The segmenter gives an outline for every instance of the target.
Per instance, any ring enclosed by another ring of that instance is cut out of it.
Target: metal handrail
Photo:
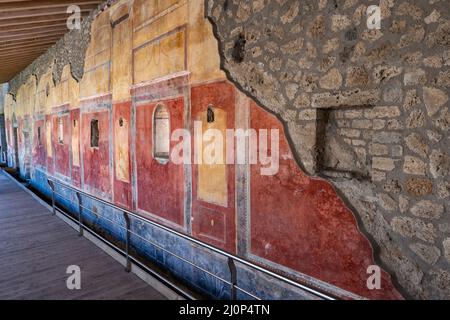
[[[243,292],[250,296],[257,298],[257,297],[238,287],[237,282],[237,272],[235,262],[239,263],[270,276],[281,281],[312,294],[317,297],[327,300],[334,300],[339,298],[332,294],[323,292],[323,290],[314,288],[301,284],[240,257],[234,255],[223,250],[156,222],[109,202],[60,181],[48,178],[47,181],[52,191],[52,202],[53,214],[55,214],[56,210],[61,211],[56,207],[55,190],[55,184],[75,192],[78,200],[79,210],[78,215],[79,235],[83,236],[83,229],[87,230],[104,240],[101,236],[87,226],[83,225],[81,211],[88,208],[82,207],[82,195],[112,208],[123,213],[126,224],[125,228],[127,232],[125,245],[126,245],[125,251],[108,242],[111,245],[120,251],[126,258],[126,269],[129,273],[131,269],[131,260],[138,263],[146,269],[154,274],[156,273],[151,270],[130,255],[130,239],[131,233],[136,234],[130,230],[130,222],[129,218],[131,217],[170,233],[209,250],[227,258],[231,282],[216,276],[215,277],[231,285],[230,294],[231,299],[236,299],[237,294],[236,290]],[[186,296],[190,296],[171,283],[170,286]],[[148,242],[153,243],[148,240],[141,237],[140,238]],[[157,276],[162,280],[164,278]],[[76,221],[72,216],[72,220]],[[171,252],[164,250],[172,254]]]

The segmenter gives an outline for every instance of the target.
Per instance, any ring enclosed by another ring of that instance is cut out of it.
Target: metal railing
[[[257,300],[261,300],[261,298],[238,286],[238,275],[236,265],[237,262],[245,266],[288,284],[295,288],[302,290],[318,298],[328,300],[333,300],[338,299],[338,297],[323,290],[307,285],[299,283],[249,261],[224,251],[223,250],[156,222],[87,193],[79,189],[56,180],[48,179],[47,180],[52,192],[51,202],[54,216],[57,210],[73,221],[78,224],[79,235],[82,236],[85,229],[123,255],[126,259],[126,271],[130,273],[132,261],[151,274],[170,288],[188,299],[195,299],[195,297],[144,264],[130,254],[131,234],[197,269],[230,286],[230,296],[231,300],[236,300],[238,290],[248,296]],[[230,280],[225,279],[215,274],[150,240],[145,238],[131,230],[131,226],[130,217],[131,217],[164,231],[181,238],[226,258],[230,276]],[[82,210],[87,210],[91,212],[96,216],[106,220],[125,230],[126,231],[125,242],[125,251],[106,239],[95,231],[83,223]],[[125,223],[125,227],[106,217],[95,212],[83,205],[82,200],[82,196],[86,197],[98,202],[118,211],[122,212]],[[56,205],[56,195],[78,206],[78,217],[74,218]],[[76,193],[78,204],[60,194],[56,193],[56,185]]]
[[[1,153],[0,151],[0,162],[5,163],[7,162],[7,158],[6,151],[2,151]]]

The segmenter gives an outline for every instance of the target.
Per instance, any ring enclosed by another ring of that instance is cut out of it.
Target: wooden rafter
[[[86,17],[92,10],[96,9],[104,0],[0,0],[0,83],[6,82],[32,62],[65,35],[69,31],[66,24],[68,16],[67,8],[72,5],[76,5],[80,7],[82,17]]]

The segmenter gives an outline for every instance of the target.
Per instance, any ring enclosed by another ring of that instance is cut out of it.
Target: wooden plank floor
[[[129,299],[166,299],[160,293],[133,274],[124,272],[124,267],[88,240],[82,237],[78,237],[78,233],[59,218],[51,215],[48,209],[43,206],[31,196],[3,174],[0,169],[0,299]],[[66,280],[70,275],[66,274],[66,268],[71,265],[78,265],[81,270],[81,290],[69,290],[66,285]]]

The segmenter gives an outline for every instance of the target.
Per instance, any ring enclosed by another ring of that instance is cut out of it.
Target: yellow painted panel
[[[78,108],[79,104],[79,93],[80,87],[78,82],[72,77],[70,77],[69,80],[68,91],[69,89],[69,97],[70,107],[71,109],[75,109]]]
[[[36,89],[36,78],[33,76],[29,76],[25,83],[18,88],[16,99],[16,111],[15,109],[16,116],[20,117],[28,115],[32,115],[34,111],[35,101],[35,96],[34,96]]]
[[[189,1],[189,21],[188,44],[188,69],[191,73],[191,80],[193,83],[227,78],[225,74],[220,68],[220,56],[218,50],[218,44],[213,32],[210,22],[204,18],[204,1],[197,1]]]
[[[119,125],[119,120],[115,125],[115,170],[117,179],[126,182],[130,182],[130,176],[129,169],[130,165],[129,160],[129,139],[128,135],[129,129],[129,125],[126,119],[122,119],[122,126]]]
[[[149,66],[152,62],[153,59],[156,59],[157,51],[157,47],[154,45],[149,45],[134,52],[134,83],[137,83],[152,79],[152,78],[155,73],[159,73],[159,66],[156,67],[157,70],[150,70]]]
[[[158,0],[158,12],[155,13],[157,14],[163,11],[180,2],[182,2],[179,0]]]
[[[42,89],[42,91],[38,91],[36,95],[37,96],[36,103],[36,111],[41,112],[45,112],[45,102],[46,98],[45,93]]]
[[[71,71],[71,67],[69,64],[64,67],[64,76],[66,80],[67,78],[67,98],[65,98],[65,101],[70,103],[70,107],[71,109],[75,109],[78,107],[79,103],[79,90],[80,90],[78,81],[75,80],[72,75]]]
[[[135,0],[133,4],[133,13],[135,26],[137,26],[148,20],[153,14],[157,9],[157,1],[155,0]]]
[[[69,79],[71,79],[70,67],[69,63],[63,67],[62,76],[61,74],[60,89],[61,99],[60,104],[64,104],[70,102],[69,91]]]
[[[96,54],[93,61],[95,66],[98,66],[105,63],[109,62],[111,58],[111,52],[110,48],[108,48]]]
[[[113,101],[121,101],[130,99],[130,86],[132,83],[132,51],[131,32],[132,24],[130,19],[127,19],[119,24],[113,29],[114,37],[112,61],[112,72],[111,76]]]
[[[96,17],[92,23],[91,28],[91,32],[92,38],[91,40],[95,46],[93,51],[96,53],[109,46],[107,44],[110,40],[111,29],[110,26],[110,15],[108,11],[104,11]]]
[[[112,5],[109,11],[110,15],[110,23],[117,23],[119,19],[130,13],[130,5],[132,1],[126,0],[119,0]]]
[[[107,24],[109,20],[109,13],[105,13],[105,11],[95,16],[95,17],[92,22],[91,27],[91,34],[97,30],[102,26]]]
[[[70,101],[69,94],[69,81],[68,79],[63,82],[61,82],[61,93],[62,103],[68,103]]]
[[[109,78],[110,74],[109,69],[109,64],[105,64],[100,66],[99,66],[92,70],[85,73],[81,82],[80,83],[80,97],[83,98],[101,94],[108,93],[109,91]]]
[[[198,198],[208,202],[218,204],[223,206],[227,206],[228,191],[227,184],[227,172],[225,154],[226,156],[226,145],[224,140],[223,143],[223,164],[205,164],[204,157],[201,162],[204,164],[198,164]],[[218,130],[222,133],[222,137],[226,137],[227,119],[227,112],[218,108],[213,108],[215,117],[214,122],[210,123],[206,122],[207,116],[207,111],[199,113],[197,120],[202,122],[202,129],[204,134],[209,129],[214,129]],[[196,140],[197,145],[203,145],[202,150],[204,150],[211,142],[206,143],[202,141]],[[196,137],[196,139],[200,138],[201,137]],[[198,155],[202,157],[204,155]]]
[[[105,11],[98,15],[92,24],[91,31],[91,43],[88,51],[90,55],[85,58],[85,66],[89,66],[85,70],[85,72],[79,86],[80,98],[88,97],[109,92],[110,80],[110,72],[109,68],[110,58],[111,34],[111,29],[109,17],[109,12]]]
[[[95,44],[95,52],[96,54],[100,52],[110,48],[111,44],[111,28],[109,22],[108,25],[102,26],[97,30],[96,31],[93,37],[93,40],[96,41]]]
[[[169,13],[161,17],[139,29],[134,32],[133,41],[133,48],[136,48],[144,44],[149,41],[169,32],[180,26],[187,24],[189,15],[187,1],[186,3],[177,8]],[[134,23],[134,28],[136,28],[138,24]]]
[[[94,50],[94,46],[92,42],[93,41],[91,41],[86,52],[85,60],[84,64],[84,68],[85,70],[89,70],[94,67],[94,59],[95,55]]]
[[[45,113],[50,113],[53,106],[54,105],[53,100],[53,89],[54,85],[53,82],[52,67],[47,70],[47,71],[41,78],[37,87],[38,95],[38,101],[40,110]]]
[[[16,106],[15,113],[17,117],[21,117],[23,114],[23,97],[22,99],[23,86],[21,86],[18,90],[16,96]]]
[[[134,84],[147,81],[177,72],[185,70],[185,31],[178,31],[151,43],[135,51],[134,56]]]
[[[109,92],[110,70],[109,64],[104,64],[104,65],[97,67],[95,71],[94,72],[95,75],[96,91],[97,94],[105,93]]]
[[[46,137],[46,143],[47,157],[52,157],[52,130],[51,121],[46,121],[45,131]]]
[[[161,13],[161,12],[180,2],[179,0],[135,0],[133,6],[133,12],[135,19],[135,26],[138,26]]]
[[[61,80],[63,80],[61,81],[68,80],[71,75],[71,71],[70,64],[66,64],[63,68],[63,69],[61,76]]]
[[[111,45],[111,29],[109,17],[109,11],[104,11],[95,18],[91,26],[91,41],[86,52],[85,65],[85,73],[80,84],[80,97],[85,97],[108,92],[109,88],[109,69],[103,78],[98,76],[98,72],[99,65],[104,72],[105,70],[104,65],[107,65],[110,61],[111,55],[110,51]]]
[[[53,103],[52,107],[56,107],[61,105],[64,103],[62,95],[62,91],[63,83],[65,82],[59,82],[53,89]]]
[[[82,79],[80,83],[80,98],[83,98],[91,96],[95,94],[95,87],[93,87],[93,83],[94,81],[92,80],[93,76],[93,71],[85,71],[85,72]]]
[[[16,103],[15,102],[12,95],[8,94],[5,97],[5,117],[10,120],[12,121],[13,115],[15,108]]]
[[[72,136],[71,143],[72,155],[73,165],[76,166],[80,167],[80,158],[79,137],[79,121],[77,120],[73,120],[75,121],[71,124],[72,126]]]

